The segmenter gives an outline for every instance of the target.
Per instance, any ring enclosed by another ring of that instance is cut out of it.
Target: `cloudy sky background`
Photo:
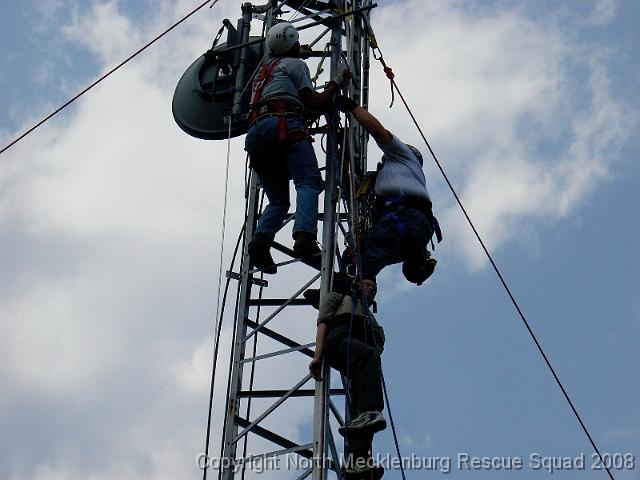
[[[203,450],[219,262],[226,143],[194,140],[179,130],[171,116],[172,91],[183,70],[208,47],[223,18],[237,19],[241,2],[222,0],[212,10],[205,9],[49,123],[0,156],[0,386],[0,477],[12,479],[198,478],[195,456]],[[637,63],[639,5],[632,1],[414,1],[389,2],[377,9],[372,20],[383,51],[427,135],[601,449],[606,452],[640,455],[639,358],[637,343],[640,326],[639,238],[637,139],[640,70]],[[585,455],[590,467],[591,448],[508,301],[434,165],[425,158],[429,188],[447,239],[435,250],[440,266],[428,285],[418,288],[405,283],[398,268],[388,268],[380,278],[379,317],[389,336],[383,362],[404,454],[455,456],[460,452],[486,456]],[[193,8],[194,1],[30,2],[4,2],[0,8],[0,142],[2,146]],[[371,111],[406,141],[425,148],[398,100],[390,110],[388,84],[378,65],[373,65]],[[241,138],[233,140],[225,267],[243,217],[244,156]],[[310,405],[295,401],[285,417],[273,416],[272,427],[301,441],[309,439]],[[313,334],[313,312],[297,308],[273,325],[306,343]],[[302,356],[299,366],[274,359],[259,372],[261,386],[275,386],[284,371],[294,382],[307,368]],[[291,293],[311,274],[298,266],[271,280],[268,296]],[[558,472],[562,478],[605,478],[604,472]],[[500,477],[547,478],[547,472],[501,472]],[[495,478],[495,472],[454,472],[449,477]],[[377,451],[393,451],[388,430],[376,442]],[[617,479],[640,478],[637,469],[613,472]],[[216,427],[223,417],[219,400],[214,415]],[[218,400],[225,385],[221,373]]]

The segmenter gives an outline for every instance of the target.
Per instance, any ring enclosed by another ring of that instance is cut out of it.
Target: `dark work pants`
[[[426,215],[421,211],[415,208],[402,205],[392,205],[384,210],[376,220],[374,225],[367,233],[364,239],[364,244],[361,255],[362,269],[362,278],[374,280],[380,271],[386,266],[404,261],[413,254],[426,247],[432,234],[432,229]]]
[[[355,322],[349,339],[349,323],[343,323],[331,328],[327,336],[325,347],[325,357],[329,364],[350,380],[350,387],[349,391],[350,403],[349,413],[352,419],[366,411],[382,411],[384,407],[383,393],[381,379],[381,364],[380,357],[376,348],[366,342],[367,335],[363,325],[364,321],[360,318]],[[347,454],[354,453],[359,456],[365,456],[370,451],[373,438],[372,434],[366,435],[351,435],[346,439],[347,447]]]

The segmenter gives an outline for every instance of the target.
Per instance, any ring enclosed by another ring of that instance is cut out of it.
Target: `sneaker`
[[[295,242],[294,243],[293,250],[295,255],[315,267],[319,269],[321,265],[321,251],[318,246],[315,235],[311,233],[303,231],[299,231],[294,233]]]
[[[368,465],[363,467],[351,466],[346,467],[343,469],[344,475],[345,480],[379,480],[383,477],[384,473],[384,468],[381,466],[374,466]]]
[[[364,412],[347,424],[341,427],[339,427],[338,432],[343,436],[351,434],[370,433],[374,433],[386,429],[386,421],[381,412],[375,411],[371,411],[367,412]]]
[[[270,253],[271,238],[263,233],[255,233],[248,245],[248,253],[254,266],[266,274],[275,274],[277,271],[277,267]]]

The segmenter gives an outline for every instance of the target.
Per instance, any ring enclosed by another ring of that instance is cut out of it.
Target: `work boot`
[[[277,267],[270,253],[271,238],[266,234],[258,232],[254,234],[248,246],[248,251],[251,261],[256,268],[267,274],[275,274],[277,271]]]
[[[379,480],[383,477],[384,473],[384,467],[377,465],[375,466],[366,466],[362,468],[354,467],[355,468],[347,467],[344,468],[344,478],[347,480]]]
[[[321,251],[318,246],[315,234],[303,231],[299,231],[293,233],[294,243],[293,250],[296,256],[297,257],[307,262],[317,269],[321,269]]]
[[[339,434],[343,436],[355,434],[365,434],[363,433],[371,434],[386,429],[386,420],[380,411],[368,411],[368,412],[364,412],[348,423],[338,429]]]
[[[320,289],[308,289],[303,292],[303,294],[304,298],[310,302],[311,306],[316,309],[319,309],[320,297]]]

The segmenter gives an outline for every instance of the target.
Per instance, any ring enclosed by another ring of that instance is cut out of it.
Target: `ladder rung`
[[[298,444],[262,427],[255,425],[251,430],[251,432],[281,447],[286,449],[300,447]],[[251,422],[239,416],[234,416],[234,423],[242,428],[245,428],[249,426]],[[310,460],[313,456],[313,451],[306,449],[308,450],[300,450],[296,452],[299,455]]]
[[[246,390],[238,393],[238,398],[278,398],[284,396],[289,390],[260,390],[246,391]],[[314,396],[316,390],[308,389],[299,390],[289,395],[291,397],[307,397]],[[344,395],[345,391],[342,389],[330,389],[330,395]]]
[[[288,305],[295,306],[307,306],[312,304],[308,300],[304,299],[293,299],[295,300],[275,298],[265,299],[266,298],[258,299],[256,298],[249,301],[249,306],[280,306],[289,301]]]
[[[268,281],[266,280],[253,277],[251,280],[252,284],[263,287],[268,287]],[[238,273],[231,271],[226,271],[226,277],[234,280],[241,281],[241,275]]]
[[[297,348],[302,346],[298,343],[266,327],[262,327],[258,332],[270,338],[279,342],[288,347],[293,348]],[[253,329],[257,328],[259,324],[249,319],[245,319],[245,324]],[[298,351],[309,357],[313,358],[313,351],[310,349],[303,349]]]

